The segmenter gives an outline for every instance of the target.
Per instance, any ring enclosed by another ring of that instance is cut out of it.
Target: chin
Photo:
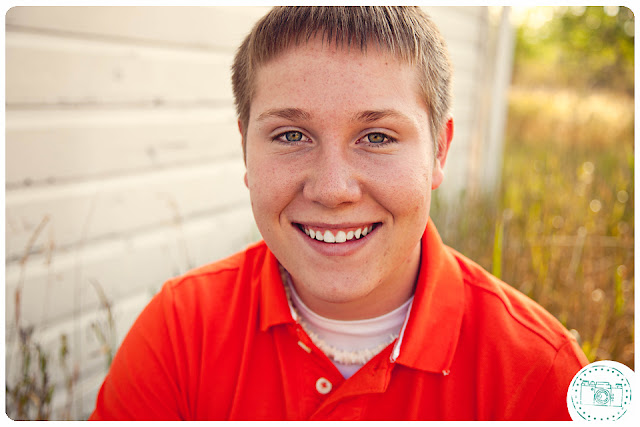
[[[348,275],[337,273],[331,274],[316,275],[312,278],[308,277],[302,277],[302,280],[296,282],[296,288],[303,287],[303,292],[312,295],[314,299],[320,300],[329,303],[350,303],[361,299],[371,293],[376,286],[371,284],[376,282],[372,278],[364,278],[359,274]],[[354,280],[353,277],[358,277],[359,280]]]

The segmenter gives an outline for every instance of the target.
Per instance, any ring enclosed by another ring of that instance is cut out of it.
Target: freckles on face
[[[296,174],[292,171],[287,171],[279,163],[255,161],[256,156],[248,156],[247,168],[248,182],[248,187],[250,192],[252,207],[255,212],[268,212],[270,216],[276,216],[279,218],[282,211],[282,207],[287,205],[291,201],[292,195],[296,193],[295,188],[300,185],[296,178]],[[265,226],[271,228],[271,223],[266,221]],[[289,164],[289,168],[293,166]]]
[[[375,191],[384,191],[385,194],[380,196],[379,200],[382,205],[388,206],[389,211],[396,217],[405,218],[404,213],[409,212],[422,216],[422,212],[428,215],[431,192],[431,180],[432,168],[429,160],[431,150],[426,149],[417,151],[395,163],[395,168],[386,171],[384,176],[380,177],[378,182],[385,183],[374,187]]]
[[[278,260],[290,272],[300,296],[314,310],[332,301],[365,311],[406,297],[413,284],[419,263],[419,245],[428,217],[433,159],[428,114],[418,90],[418,79],[414,68],[372,48],[371,55],[352,50],[328,49],[326,45],[310,43],[284,53],[261,67],[256,74],[256,91],[252,101],[246,141],[247,180],[255,219],[265,241]],[[326,241],[311,237],[309,229],[321,232],[331,237]],[[371,227],[367,234],[354,232]]]

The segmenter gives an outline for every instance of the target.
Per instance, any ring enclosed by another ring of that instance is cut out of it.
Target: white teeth
[[[326,230],[324,234],[324,241],[328,243],[335,243],[336,241],[336,239],[332,232],[331,232],[328,230]]]
[[[354,239],[359,239],[366,236],[374,229],[374,224],[367,227],[362,227],[355,230],[350,230],[346,232],[342,230],[338,230],[335,234],[330,230],[320,231],[316,231],[309,227],[300,225],[300,227],[310,238],[329,243],[343,243]]]

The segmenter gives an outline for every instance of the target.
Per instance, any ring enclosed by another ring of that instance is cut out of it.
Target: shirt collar
[[[261,271],[256,273],[259,274],[259,288],[260,296],[259,309],[260,327],[261,331],[266,331],[272,326],[284,323],[294,323],[285,290],[281,272],[281,266],[271,251],[265,246],[266,252]]]
[[[412,306],[393,355],[395,362],[413,368],[432,372],[447,373],[451,365],[459,337],[463,314],[464,296],[462,275],[456,260],[442,241],[433,223],[430,219],[421,241],[421,265]],[[265,244],[266,254],[261,270],[253,274],[259,275],[260,309],[260,330],[265,331],[274,325],[294,322],[284,288],[279,263]]]
[[[426,371],[448,374],[458,342],[462,322],[464,306],[464,294],[462,274],[458,264],[451,252],[443,243],[433,223],[430,219],[422,239],[421,265],[412,306],[401,337],[398,341],[394,353],[396,363]]]

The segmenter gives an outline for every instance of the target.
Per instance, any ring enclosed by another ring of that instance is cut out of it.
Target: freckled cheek
[[[281,167],[275,164],[260,164],[250,165],[248,169],[249,187],[252,206],[262,214],[271,215],[279,215],[295,196],[297,186],[296,179],[296,174],[289,170]]]
[[[380,175],[371,181],[377,184],[370,187],[374,196],[384,207],[395,215],[407,214],[412,215],[419,215],[428,207],[430,198],[430,182],[427,178],[423,168],[412,168],[407,165],[408,167],[397,168],[387,171],[384,176]]]

